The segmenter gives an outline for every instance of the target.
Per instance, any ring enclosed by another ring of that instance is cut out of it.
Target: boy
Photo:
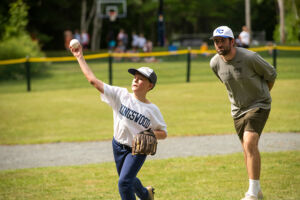
[[[122,200],[135,200],[135,194],[142,200],[154,200],[154,187],[144,187],[138,178],[136,177],[143,164],[146,159],[146,155],[139,154],[135,155],[131,155],[132,141],[135,135],[144,130],[151,128],[154,132],[157,139],[165,139],[167,136],[166,124],[161,113],[157,106],[151,103],[146,97],[147,93],[154,88],[157,80],[157,76],[153,70],[147,67],[142,67],[138,69],[129,68],[128,72],[135,76],[131,84],[133,93],[129,93],[126,88],[122,88],[108,85],[97,79],[92,71],[88,66],[83,56],[82,47],[80,46],[76,48],[69,47],[71,51],[76,58],[84,75],[87,79],[101,94],[101,99],[112,107],[113,111],[114,125],[114,136],[112,142],[114,157],[119,178],[118,184],[120,196]]]

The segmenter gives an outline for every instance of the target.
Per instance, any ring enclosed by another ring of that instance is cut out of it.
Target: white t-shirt
[[[139,37],[138,42],[138,46],[139,48],[143,48],[144,47],[146,43],[146,39],[143,37]]]
[[[132,145],[132,141],[135,135],[142,131],[150,128],[153,130],[164,130],[167,134],[166,124],[160,111],[158,107],[154,104],[150,103],[151,104],[144,103],[135,98],[132,93],[129,93],[127,89],[108,85],[104,83],[104,94],[101,93],[101,99],[112,107],[113,111],[114,125],[114,137],[119,143],[127,145],[131,147]]]
[[[136,35],[133,35],[132,44],[132,46],[137,47],[138,47],[139,43],[139,39],[138,35],[134,34]]]
[[[244,31],[242,31],[239,36],[240,36],[240,39],[243,45],[244,44],[249,45],[250,41],[250,36],[248,32]]]

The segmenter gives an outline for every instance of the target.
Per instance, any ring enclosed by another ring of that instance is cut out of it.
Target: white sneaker
[[[262,200],[263,199],[263,195],[261,190],[260,192],[259,190],[258,195],[257,197],[252,195],[249,195],[246,193],[244,198],[240,199],[243,200]]]
[[[257,200],[259,199],[255,196],[250,195],[246,195],[245,197],[240,200]]]

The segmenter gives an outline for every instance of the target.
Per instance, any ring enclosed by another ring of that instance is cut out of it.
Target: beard
[[[229,54],[231,50],[231,46],[226,46],[224,47],[222,48],[224,49],[218,49],[217,52],[220,56],[221,55],[225,56]]]

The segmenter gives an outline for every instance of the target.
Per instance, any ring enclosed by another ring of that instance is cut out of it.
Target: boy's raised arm
[[[82,71],[85,76],[89,82],[91,84],[98,90],[102,93],[104,93],[104,85],[102,81],[96,78],[96,77],[92,71],[89,67],[84,58],[82,50],[82,46],[80,45],[79,44],[78,48],[74,48],[70,46],[70,50],[75,57],[76,57]]]

